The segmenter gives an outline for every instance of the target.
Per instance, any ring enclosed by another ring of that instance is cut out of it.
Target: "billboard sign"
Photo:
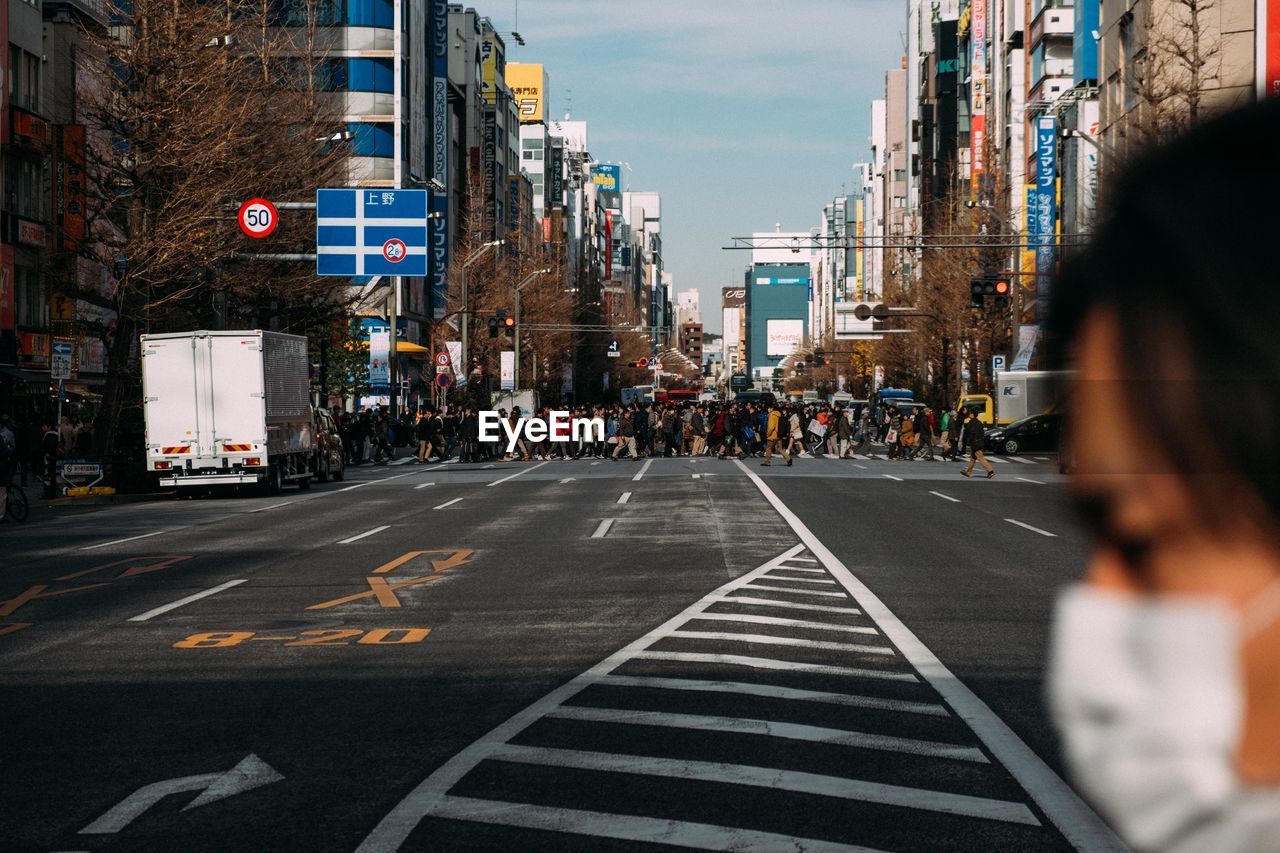
[[[374,190],[354,189],[318,189],[316,199],[316,226],[317,276],[363,276],[374,275],[425,276],[427,269],[427,191],[415,189]]]
[[[1056,231],[1057,149],[1057,136],[1056,117],[1042,116],[1037,118],[1035,125],[1036,199],[1036,227],[1034,241],[1036,245],[1036,271],[1041,277],[1051,273],[1054,260],[1054,239]],[[1040,284],[1043,289],[1046,283],[1042,279]]]
[[[505,79],[517,106],[520,123],[536,123],[543,122],[548,111],[546,103],[547,95],[546,77],[543,64],[525,63],[508,63],[505,72]]]
[[[591,166],[591,178],[607,209],[621,209],[621,196],[622,190],[621,165],[600,163]]]
[[[515,391],[515,355],[513,351],[508,350],[500,351],[500,390],[505,391]]]
[[[563,207],[564,196],[563,161],[564,148],[563,142],[551,136],[547,152],[546,167],[547,172],[546,183],[546,193],[544,199],[544,208],[549,209]]]
[[[374,388],[389,387],[390,383],[390,332],[388,327],[380,326],[370,328],[369,349],[369,385]]]
[[[497,43],[495,39],[491,37],[483,39],[480,46],[481,54],[481,96],[485,104],[491,106],[495,104],[499,76]]]
[[[66,380],[72,378],[72,367],[74,351],[74,345],[72,341],[68,340],[55,339],[52,344],[50,363],[50,374],[52,380]]]
[[[803,335],[804,321],[800,319],[767,319],[766,324],[766,334],[767,338],[766,355],[770,357],[784,357],[793,353],[800,345]]]
[[[438,320],[443,318],[446,310],[449,235],[450,229],[448,220],[449,154],[450,142],[448,96],[448,0],[430,0],[429,34],[431,58],[431,93],[432,177],[446,188],[446,192],[433,194],[430,201],[431,212],[438,216],[430,222],[430,266],[433,317]]]
[[[85,126],[72,124],[54,126],[53,155],[53,199],[54,249],[77,250],[85,238],[85,183],[84,179],[85,157]]]
[[[970,128],[972,190],[977,191],[981,174],[984,170],[986,83],[987,45],[987,0],[975,0],[973,5],[970,32],[971,54],[971,111]]]

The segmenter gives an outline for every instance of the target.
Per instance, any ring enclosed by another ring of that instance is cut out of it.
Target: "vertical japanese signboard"
[[[430,0],[429,40],[431,59],[431,111],[432,131],[431,176],[445,188],[443,192],[438,191],[432,194],[430,209],[435,218],[429,222],[430,233],[429,273],[431,280],[433,317],[438,320],[445,315],[447,297],[448,243],[449,226],[448,219],[449,201],[448,190],[449,184],[450,122],[448,102],[448,0]]]
[[[385,388],[390,386],[390,371],[389,367],[390,353],[390,332],[388,328],[379,326],[370,328],[369,343],[370,360],[369,365],[369,385],[373,388]]]
[[[1057,132],[1056,119],[1051,116],[1040,116],[1035,122],[1036,200],[1036,227],[1034,239],[1036,247],[1036,271],[1038,275],[1038,292],[1041,299],[1047,297],[1047,275],[1052,272],[1054,260],[1054,245],[1056,233],[1056,212]]]
[[[987,49],[986,44],[987,32],[987,0],[973,0],[970,35],[971,49],[971,112],[970,127],[972,191],[976,194],[980,185],[980,176],[985,170],[984,156],[985,140],[985,111],[987,95],[986,82]]]

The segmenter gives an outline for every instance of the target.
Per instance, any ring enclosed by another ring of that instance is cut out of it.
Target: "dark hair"
[[[1280,197],[1280,168],[1275,151],[1280,135],[1280,103],[1270,100],[1216,118],[1135,160],[1109,189],[1104,212],[1091,244],[1068,262],[1054,288],[1046,338],[1046,357],[1061,367],[1088,317],[1107,311],[1117,317],[1120,333],[1117,347],[1130,413],[1172,469],[1186,478],[1201,508],[1215,518],[1241,511],[1240,487],[1253,491],[1272,521],[1280,520],[1280,290],[1275,281],[1276,202]]]

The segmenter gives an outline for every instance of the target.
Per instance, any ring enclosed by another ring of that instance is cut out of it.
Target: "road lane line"
[[[894,656],[894,651],[886,646],[875,646],[860,644],[853,644],[760,634],[748,634],[731,632],[694,631],[678,630],[670,633],[670,638],[691,639],[698,639],[771,645],[793,646],[834,651],[841,651],[890,656]]]
[[[798,609],[825,612],[833,612],[851,615],[861,615],[862,611],[858,608],[848,607],[840,607],[799,602],[793,602],[751,597],[742,597],[725,595],[720,597],[718,601],[764,606],[768,606],[786,609]]]
[[[845,676],[855,678],[866,678],[917,683],[918,679],[911,673],[821,664],[810,664],[795,661],[731,654],[655,651],[639,651],[631,656],[636,659],[676,661],[690,663],[707,663],[748,667],[753,669],[776,670],[809,674]]]
[[[513,479],[526,473],[549,464],[550,459],[536,464],[527,468],[522,469],[508,476],[486,484],[489,487],[495,486]]]
[[[620,505],[628,502],[633,492],[623,492],[619,498],[616,503]]]
[[[427,482],[414,486],[414,489],[417,490],[423,489],[427,487],[435,485],[435,482]]]
[[[990,763],[984,753],[977,747],[841,729],[757,719],[568,705],[564,705],[546,714],[548,718],[684,729],[706,732],[742,734],[868,749],[984,764]]]
[[[85,551],[92,550],[117,544],[120,544],[160,535],[164,533],[185,529],[186,528],[171,528],[173,529],[156,531],[150,533],[142,534],[83,547],[79,550]]]
[[[498,801],[443,794],[423,815],[450,820],[466,821],[635,842],[717,851],[749,851],[802,850],[808,853],[877,853],[867,848],[771,833],[717,825]],[[371,835],[358,849],[358,853],[395,850]]]
[[[393,480],[423,472],[415,471],[408,472],[374,480],[370,480],[359,483],[336,490],[334,493],[344,492],[374,484],[387,482]],[[436,469],[433,468],[423,469],[423,471]],[[435,466],[437,468],[442,466]]]
[[[1017,477],[1014,479],[1021,481],[1034,484],[1043,485],[1046,484],[1041,481],[1029,478],[1021,477]]]
[[[764,585],[753,583],[743,584],[741,588],[756,590],[777,591],[794,594],[816,596],[831,597],[844,599],[848,597],[842,592],[831,592]]]
[[[434,507],[435,510],[440,510],[449,507],[459,502],[464,499],[460,497],[458,498],[452,499],[440,505]]]
[[[1006,518],[1005,521],[1028,530],[1039,534],[1046,537],[1056,538],[1058,535],[1014,519]]]
[[[864,470],[867,470],[867,466],[855,463],[854,462],[854,467]]]
[[[707,620],[712,621],[721,621],[750,624],[761,624],[797,627],[818,630],[874,635],[880,634],[875,628],[862,626],[852,626],[808,620],[748,614],[709,612],[705,612],[695,617],[691,621]]]
[[[652,463],[652,458],[650,458],[645,460],[640,469],[632,479],[633,481],[637,482],[641,480],[649,468]]]
[[[944,499],[948,501],[956,503],[960,503],[961,501],[953,497],[937,491],[930,491],[929,493],[936,496]]]
[[[899,482],[903,482],[903,479],[889,474],[882,474],[882,477],[895,481]]]
[[[860,580],[853,575],[848,569],[777,496],[762,479],[739,461],[734,461],[810,550],[863,607],[870,618],[986,745],[998,762],[1004,766],[1035,801],[1072,846],[1080,850],[1124,852],[1126,847],[1113,832],[1048,765],[1015,734],[1012,729],[950,671],[924,643]]]
[[[246,582],[248,579],[236,579],[153,609],[128,619],[131,622],[145,622],[156,616],[160,615],[201,599],[214,595],[220,592]]]
[[[248,514],[262,512],[290,505],[298,502],[302,499],[297,499],[279,503],[264,507],[248,510]]]
[[[944,706],[938,704],[802,689],[766,684],[718,681],[650,676],[633,676],[612,674],[605,677],[598,683],[602,686],[617,686],[687,691],[737,694],[794,701],[811,702],[943,717],[951,716]]]
[[[611,518],[606,518],[601,521],[595,531],[592,533],[590,538],[603,538],[606,536],[615,520]]]
[[[1036,826],[1042,825],[1031,810],[1021,803],[838,777],[746,765],[510,744],[497,749],[494,760],[576,769],[646,775],[749,786],[851,800]],[[811,849],[806,846],[786,849]]]
[[[339,541],[335,544],[349,544],[369,536],[388,529],[391,525],[382,525],[361,533]]]

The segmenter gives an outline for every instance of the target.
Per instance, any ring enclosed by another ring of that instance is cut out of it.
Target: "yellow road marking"
[[[191,558],[190,554],[178,556],[164,557],[157,558],[159,562],[132,566],[117,576],[117,579],[139,575],[168,568],[177,563]],[[58,577],[55,580],[64,581],[73,579],[106,569],[134,562],[141,558],[126,558]]]
[[[9,625],[0,626],[0,636],[17,632],[25,628],[29,627],[34,623],[14,623]]]
[[[382,608],[400,608],[401,603],[394,591],[438,580],[449,569],[469,563],[475,549],[432,549],[407,552],[373,570],[372,576],[367,577],[368,590],[307,607],[308,610],[327,609],[374,596]],[[426,554],[448,554],[447,559],[430,561],[436,573],[390,584],[379,575],[386,574],[415,559]]]
[[[383,574],[391,571],[409,561],[428,552],[419,550],[408,552],[381,566],[373,570],[373,574]]]
[[[388,585],[384,579],[379,577],[370,577],[366,578],[371,589],[367,591],[358,593],[307,607],[308,610],[326,609],[370,597],[376,595],[383,607],[400,607],[400,601],[393,595],[395,591],[441,579],[444,575],[435,574],[411,579]],[[389,600],[396,602],[393,604],[385,603]],[[379,582],[381,587],[377,586]]]
[[[75,592],[87,590],[107,585],[107,581],[88,585],[57,590],[50,592],[44,592],[49,585],[35,585],[11,599],[0,601],[0,616],[8,616],[15,612],[24,605],[34,600],[53,597]]]

